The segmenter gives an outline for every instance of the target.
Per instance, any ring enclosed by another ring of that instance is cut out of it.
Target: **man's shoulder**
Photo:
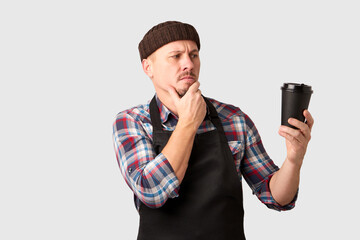
[[[220,118],[225,119],[229,119],[235,117],[244,117],[245,115],[240,108],[231,104],[225,103],[221,101],[212,98],[208,98],[207,96],[207,98],[213,105],[217,111]]]
[[[116,121],[128,119],[126,120],[130,120],[145,122],[150,120],[149,107],[149,102],[147,103],[138,105],[124,110],[120,112],[116,115]]]

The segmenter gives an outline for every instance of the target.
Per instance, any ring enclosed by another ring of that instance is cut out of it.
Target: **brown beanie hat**
[[[145,35],[139,44],[138,48],[139,50],[141,61],[145,59],[159,48],[168,43],[179,40],[193,40],[197,45],[199,51],[200,49],[200,40],[198,34],[196,30],[192,25],[180,22],[174,21],[168,21],[159,24],[150,29]]]

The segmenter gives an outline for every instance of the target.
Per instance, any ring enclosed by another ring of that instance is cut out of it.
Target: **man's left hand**
[[[279,134],[284,137],[286,141],[287,155],[287,160],[296,165],[301,167],[307,148],[307,146],[311,138],[311,131],[314,121],[309,111],[305,109],[303,113],[306,119],[306,124],[298,120],[293,118],[289,118],[288,122],[293,126],[299,129],[295,129],[285,126],[281,126],[279,129]]]

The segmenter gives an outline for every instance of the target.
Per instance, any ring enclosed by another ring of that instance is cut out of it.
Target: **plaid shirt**
[[[140,105],[121,112],[117,115],[113,127],[114,146],[118,163],[122,174],[126,182],[133,192],[136,207],[139,211],[140,201],[150,207],[155,208],[162,207],[168,198],[174,198],[178,196],[180,184],[169,162],[162,153],[156,155],[152,145],[152,128],[149,110],[150,101],[146,104]],[[228,144],[233,155],[234,163],[238,173],[239,181],[244,178],[256,196],[268,207],[279,211],[292,209],[295,205],[296,198],[289,204],[285,206],[281,206],[275,202],[270,192],[269,183],[271,176],[279,169],[268,156],[264,148],[259,134],[254,124],[249,117],[238,108],[227,104],[222,103],[213,99],[209,99],[216,109],[223,125],[224,131],[228,140]],[[165,130],[172,131],[175,129],[178,119],[175,115],[170,112],[157,97],[157,102],[160,112],[160,118]],[[209,119],[204,121],[198,129],[197,134],[216,129]]]

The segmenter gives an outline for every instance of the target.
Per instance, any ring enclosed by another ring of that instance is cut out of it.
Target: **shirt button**
[[[132,168],[129,168],[128,171],[128,173],[131,173],[133,171]]]

